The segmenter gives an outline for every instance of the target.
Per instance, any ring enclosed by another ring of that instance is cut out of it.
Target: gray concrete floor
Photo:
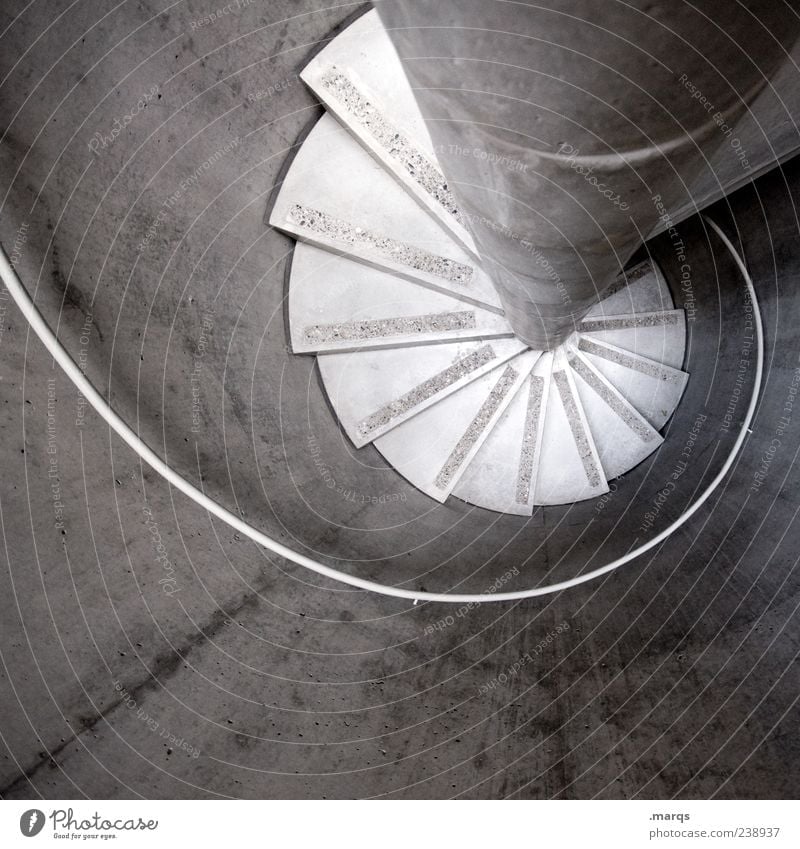
[[[797,374],[800,162],[791,162],[712,211],[732,234],[739,232],[759,291],[768,335],[766,386],[753,433],[726,487],[666,545],[606,579],[544,600],[463,611],[442,605],[410,605],[328,584],[258,549],[172,491],[91,414],[0,292],[0,465],[1,794],[7,798],[245,797],[249,798],[420,797],[622,798],[793,797],[798,781],[798,465],[800,407],[786,413]],[[606,561],[654,531],[640,531],[644,514],[667,482],[699,414],[706,415],[688,467],[658,521],[676,517],[719,466],[734,437],[720,426],[734,392],[752,386],[752,364],[739,368],[746,316],[735,268],[696,218],[680,228],[692,268],[692,289],[682,291],[673,242],[665,235],[649,246],[669,277],[679,304],[696,306],[685,367],[693,376],[660,452],[628,475],[603,502],[539,511],[529,522],[476,510],[453,499],[439,507],[406,485],[370,447],[356,452],[335,425],[312,360],[286,350],[283,301],[292,242],[263,225],[264,212],[291,151],[321,110],[296,77],[311,51],[361,5],[252,0],[209,22],[200,2],[7,2],[0,8],[2,104],[0,237],[47,318],[114,405],[170,463],[225,504],[284,541],[359,574],[420,588],[483,590],[510,570],[509,589],[560,578]]]

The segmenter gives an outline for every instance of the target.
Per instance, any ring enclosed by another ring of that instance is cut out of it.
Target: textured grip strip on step
[[[569,360],[571,367],[601,398],[616,415],[645,443],[651,442],[654,438],[653,430],[644,423],[603,381],[599,379],[592,369],[578,356],[572,355]]]
[[[563,370],[553,372],[553,379],[558,389],[574,440],[590,486],[597,487],[601,485],[602,481],[599,471],[594,461],[593,452],[581,420],[575,399],[570,388],[567,376]]]
[[[437,475],[435,485],[440,489],[446,489],[468,454],[513,386],[520,374],[509,364],[505,369],[478,412],[464,433]]]
[[[632,269],[628,271],[623,270],[607,288],[603,290],[600,299],[600,303],[640,279],[655,271],[651,260],[645,260]]]
[[[439,373],[428,379],[400,397],[381,408],[363,420],[357,427],[359,435],[364,438],[387,425],[394,420],[404,415],[409,411],[455,383],[462,378],[479,369],[494,359],[496,355],[491,345],[484,345]]]
[[[367,247],[391,262],[403,265],[413,269],[457,284],[466,285],[470,284],[474,276],[474,269],[470,266],[424,250],[404,242],[385,237],[318,210],[298,204],[293,204],[288,214],[289,221],[320,236],[325,236],[334,241],[353,246]]]
[[[321,344],[333,342],[361,341],[375,339],[417,336],[421,334],[450,332],[476,328],[476,317],[474,311],[461,311],[457,312],[438,313],[415,316],[350,321],[337,323],[313,325],[304,329],[304,337],[309,344]]]
[[[544,378],[537,376],[531,376],[526,415],[516,490],[516,502],[522,504],[528,504],[530,497],[539,424],[541,417],[541,409],[545,383]]]
[[[361,93],[347,76],[334,66],[321,77],[321,84],[369,134],[388,156],[400,165],[412,180],[451,215],[463,225],[454,196],[448,187],[446,179],[440,169],[405,136]]]
[[[623,271],[621,276],[630,284],[650,273],[654,273],[654,266],[650,260],[645,260],[637,265],[633,268],[627,271]]]
[[[683,376],[681,371],[664,368],[656,362],[640,357],[634,356],[620,350],[615,350],[599,344],[590,339],[582,337],[578,345],[580,351],[590,354],[665,382],[676,382]]]
[[[658,313],[642,314],[611,318],[599,318],[585,319],[580,323],[580,332],[610,331],[613,330],[642,328],[673,325],[677,325],[681,318],[678,312],[660,312]]]

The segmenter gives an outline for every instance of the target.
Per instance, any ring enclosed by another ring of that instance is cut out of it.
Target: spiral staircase
[[[639,464],[662,444],[660,432],[680,401],[689,376],[683,369],[686,335],[684,311],[676,309],[659,267],[648,260],[626,270],[565,342],[553,352],[534,351],[514,335],[436,159],[434,147],[393,48],[375,12],[367,13],[335,38],[307,66],[300,76],[327,108],[296,153],[271,211],[269,223],[297,239],[289,280],[288,313],[292,352],[316,356],[325,389],[342,427],[356,448],[372,443],[394,469],[424,493],[442,503],[451,495],[477,506],[504,513],[530,515],[537,505],[565,504],[601,496],[609,490],[609,482]]]

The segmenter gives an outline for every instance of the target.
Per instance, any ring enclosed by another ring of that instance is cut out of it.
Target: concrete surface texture
[[[397,49],[431,130],[442,167],[501,295],[507,317],[518,335],[534,348],[552,349],[563,342],[660,219],[656,196],[671,210],[685,204],[711,169],[711,156],[728,143],[715,112],[734,128],[787,61],[800,29],[800,17],[769,1],[722,6],[715,0],[661,4],[645,0],[609,4],[586,0],[549,0],[545,3],[508,3],[501,0],[381,0],[375,5]],[[762,119],[762,135],[771,134],[787,115],[784,107]]]
[[[741,244],[757,287],[767,332],[766,384],[753,431],[725,487],[677,535],[649,556],[584,588],[533,602],[470,608],[396,602],[321,581],[241,540],[163,484],[91,414],[0,292],[1,610],[0,794],[6,798],[319,798],[323,797],[614,798],[793,797],[798,783],[798,451],[800,447],[797,208],[800,163],[790,162],[710,211]],[[537,510],[531,518],[502,516],[454,500],[439,506],[407,484],[369,446],[356,453],[329,409],[313,359],[288,351],[283,304],[293,241],[262,223],[289,158],[322,110],[296,77],[310,56],[360,5],[241,0],[214,12],[199,3],[10,2],[0,9],[2,106],[0,237],[39,305],[91,379],[164,458],[220,501],[283,541],[357,574],[428,590],[519,588],[576,574],[618,556],[680,514],[730,450],[753,383],[752,316],[733,263],[697,218],[647,243],[689,322],[685,368],[692,376],[659,450],[596,502]]]

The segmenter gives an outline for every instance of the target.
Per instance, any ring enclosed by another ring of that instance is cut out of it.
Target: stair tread
[[[317,357],[325,389],[341,423],[352,442],[359,448],[394,428],[525,350],[526,345],[514,339],[449,343],[348,353],[324,354]]]
[[[635,467],[660,446],[664,439],[647,421],[578,349],[570,349],[569,360],[578,394],[585,413],[606,478],[613,479]]]
[[[674,309],[674,303],[666,281],[658,268],[649,258],[623,273],[605,293],[603,299],[590,310],[586,319],[601,317],[605,315],[627,315],[640,312],[649,312],[670,310]]]
[[[297,243],[291,269],[289,293],[290,332],[293,352],[299,353],[345,351],[449,341],[514,336],[513,331],[505,319],[498,314],[397,277],[391,273],[372,268],[309,245]]]
[[[610,382],[623,397],[658,431],[663,427],[679,403],[685,389],[689,375],[685,372],[602,341],[593,337],[580,335],[577,348],[606,380]]]
[[[680,368],[683,362],[686,338],[686,326],[684,310],[678,309],[612,315],[608,314],[584,319],[580,324],[578,330],[581,335],[587,335],[674,368]]]
[[[532,514],[536,476],[553,355],[549,352],[542,355],[535,364],[533,370],[489,434],[453,490],[455,496],[474,505],[499,512],[528,516]]]
[[[344,254],[356,260],[394,273],[405,278],[500,312],[502,308],[499,298],[488,276],[470,254],[454,241],[451,235],[421,209],[368,153],[329,115],[323,115],[300,147],[284,180],[270,217],[271,225],[318,247]]]
[[[371,10],[354,21],[314,56],[301,73],[301,77],[311,89],[316,91],[318,78],[331,66],[346,68],[355,77],[367,83],[372,91],[384,100],[392,103],[394,119],[400,127],[412,134],[417,141],[429,154],[433,155],[433,143],[409,83],[398,85],[400,75],[405,79],[401,63],[394,47],[375,10]]]
[[[477,379],[375,440],[375,445],[390,464],[419,489],[443,503],[525,380],[540,354],[533,351],[527,351]]]
[[[534,502],[540,505],[557,505],[585,500],[608,492],[608,485],[596,447],[568,364],[561,350],[555,354],[541,447],[540,461],[538,466]]]
[[[301,79],[311,88],[327,109],[403,188],[414,201],[439,221],[468,252],[477,257],[475,246],[471,236],[455,210],[456,204],[439,166],[431,139],[398,56],[376,13],[373,9],[358,19],[314,57],[301,73]]]

